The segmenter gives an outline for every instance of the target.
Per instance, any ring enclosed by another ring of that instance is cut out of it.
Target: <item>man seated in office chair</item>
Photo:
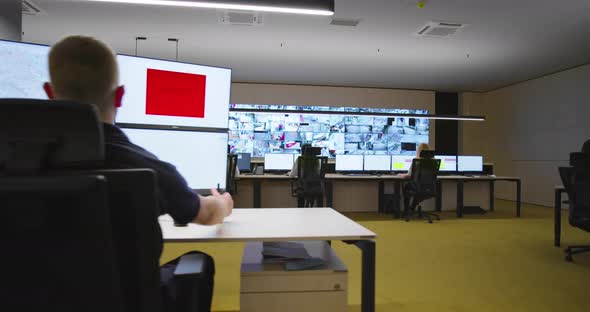
[[[148,151],[132,143],[120,129],[114,125],[118,107],[121,107],[125,88],[118,85],[118,67],[115,54],[107,45],[91,37],[73,36],[62,39],[52,47],[49,56],[49,69],[51,82],[44,83],[44,89],[50,99],[68,100],[95,105],[103,122],[105,142],[105,169],[150,168],[157,172],[160,214],[170,214],[177,224],[193,223],[211,225],[220,223],[232,213],[233,201],[229,193],[219,194],[215,189],[211,190],[212,196],[203,197],[193,192],[173,165],[161,161]],[[213,290],[214,263],[210,256],[206,255],[206,262],[202,284],[202,293],[195,294],[203,304],[198,311],[209,311]],[[161,281],[164,305],[168,307],[173,306],[175,297],[173,272],[176,264],[175,260],[161,268]],[[162,240],[154,241],[162,249]]]
[[[420,156],[423,150],[430,150],[430,148],[428,144],[424,143],[420,143],[417,149],[415,158],[419,158],[422,156]],[[411,166],[407,173],[402,173],[398,174],[398,175],[408,179],[411,178],[411,171],[412,169]]]

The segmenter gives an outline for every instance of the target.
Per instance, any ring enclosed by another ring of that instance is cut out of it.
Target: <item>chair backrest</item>
[[[325,177],[327,166],[327,157],[320,157],[303,155],[298,157],[297,162],[297,183],[299,190],[299,194],[303,196],[315,196],[323,194],[324,190]]]
[[[0,100],[0,120],[23,119],[23,123],[11,122],[14,128],[10,130],[16,137],[0,135],[0,206],[6,219],[14,223],[13,227],[3,228],[2,238],[5,248],[16,256],[4,268],[14,268],[14,262],[30,271],[17,270],[10,280],[3,279],[3,285],[9,289],[13,283],[28,288],[17,297],[19,302],[39,303],[39,310],[86,311],[161,311],[161,296],[159,286],[159,258],[161,251],[161,232],[157,221],[158,209],[155,173],[149,169],[88,171],[88,167],[95,168],[104,157],[104,144],[102,136],[102,126],[94,109],[87,105],[49,101],[20,101]],[[35,124],[28,121],[26,113],[36,116],[35,107],[46,113],[42,118],[53,118]],[[25,154],[31,160],[23,163],[15,156]],[[37,284],[36,275],[44,280]],[[25,105],[27,109],[18,109],[19,105]],[[74,122],[63,120],[65,116]],[[0,291],[2,295],[9,292]],[[20,308],[15,310],[28,311]]]
[[[116,255],[108,199],[107,181],[102,175],[82,173],[76,175],[55,173],[50,170],[62,167],[70,168],[94,164],[103,159],[102,132],[95,110],[90,106],[71,103],[36,100],[0,100],[0,210],[5,221],[0,231],[0,245],[14,257],[3,257],[1,265],[3,270],[0,309],[24,311],[46,310],[65,311],[124,311],[125,306],[121,293],[119,269],[114,260]]]
[[[571,167],[559,167],[560,176],[569,198],[569,222],[574,226],[590,230],[590,155],[583,153],[570,153],[570,163]]]
[[[440,166],[440,160],[431,158],[417,158],[413,159],[411,173],[411,180],[415,187],[415,196],[425,196],[432,197],[437,195],[437,178]]]
[[[108,180],[108,193],[111,221],[117,265],[119,269],[122,291],[127,311],[134,312],[162,312],[162,304],[159,283],[159,260],[162,250],[162,234],[157,219],[159,212],[157,193],[157,180],[156,173],[150,169],[126,169],[122,170],[109,170],[93,171],[103,176]]]
[[[237,189],[236,180],[236,172],[238,159],[238,155],[236,154],[228,154],[227,161],[226,185],[226,191],[233,195],[235,194]]]

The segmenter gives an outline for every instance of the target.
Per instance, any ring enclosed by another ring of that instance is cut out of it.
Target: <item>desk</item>
[[[565,187],[560,185],[561,186],[555,186],[554,191],[555,200],[554,203],[554,246],[558,247],[560,246],[561,228],[561,212],[562,194],[566,192]]]
[[[362,312],[375,312],[375,256],[376,246],[374,241],[376,234],[330,208],[260,208],[256,209],[234,209],[232,215],[225,220],[223,224],[212,226],[204,226],[193,224],[181,227],[175,226],[171,217],[167,215],[158,218],[162,230],[164,241],[169,243],[178,242],[242,242],[265,241],[303,241],[307,240],[320,241],[340,240],[358,247],[362,253]]]
[[[456,214],[458,218],[463,218],[464,202],[464,184],[471,182],[488,182],[490,191],[490,211],[494,211],[495,191],[495,182],[500,181],[514,182],[516,186],[516,216],[520,218],[521,212],[521,179],[517,177],[510,177],[500,176],[496,177],[484,176],[471,177],[469,176],[449,175],[451,176],[438,176],[438,195],[436,201],[436,211],[442,211],[442,181],[452,181],[457,183],[457,199]],[[401,184],[409,179],[396,175],[354,175],[332,174],[326,174],[326,188],[325,192],[326,202],[326,206],[333,207],[333,181],[375,181],[379,182],[379,212],[382,212],[383,204],[383,188],[384,182],[390,181],[395,183],[395,190],[394,194],[397,198],[396,205],[399,212],[401,205]],[[236,179],[251,180],[253,184],[253,207],[257,208],[261,207],[261,181],[268,180],[282,181],[291,180],[295,180],[295,178],[285,175],[277,175],[266,174],[262,175],[240,175]]]

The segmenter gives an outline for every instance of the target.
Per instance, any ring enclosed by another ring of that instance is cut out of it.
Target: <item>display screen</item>
[[[241,153],[237,154],[237,165],[240,172],[249,172],[251,169],[251,155],[248,153]]]
[[[409,171],[412,165],[412,162],[415,157],[413,156],[407,156],[393,155],[392,158],[392,170],[398,172]]]
[[[461,172],[483,172],[483,156],[458,156],[458,171]]]
[[[230,69],[123,55],[118,55],[117,60],[119,65],[120,79],[119,84],[126,86],[122,105],[117,114],[117,123],[214,128],[228,128],[228,110],[231,82],[231,73]],[[0,98],[24,98],[47,99],[42,84],[49,81],[48,60],[49,47],[47,46],[0,40],[0,64],[2,64],[0,72]]]
[[[295,158],[295,154],[266,154],[264,160],[264,167],[265,171],[287,171],[292,169],[294,162]]]
[[[380,109],[342,107],[232,104],[233,108],[310,111],[309,113],[277,114],[273,113],[229,112],[230,150],[234,153],[251,153],[253,157],[261,157],[270,153],[291,153],[300,154],[301,147],[305,142],[322,148],[321,156],[333,157],[340,155],[415,155],[418,143],[429,143],[429,120],[424,118],[409,118],[399,117],[393,118],[365,116],[339,115],[339,112],[377,112],[416,114],[427,114],[427,110]],[[314,114],[314,111],[329,111],[329,114]]]
[[[363,171],[364,155],[336,155],[336,160],[335,171],[342,171],[346,172],[351,171]]]
[[[382,172],[391,170],[391,155],[364,155],[364,171],[380,171]]]
[[[125,129],[124,127],[123,131],[129,138],[131,142],[144,148],[156,156],[161,160],[174,165],[179,172],[186,180],[190,188],[195,189],[225,188],[226,184],[227,152],[227,134],[223,133],[210,133],[186,131],[157,130],[147,129]]]
[[[452,156],[436,155],[435,157],[436,159],[440,159],[441,161],[439,169],[440,172],[456,172],[457,170],[457,156]]]

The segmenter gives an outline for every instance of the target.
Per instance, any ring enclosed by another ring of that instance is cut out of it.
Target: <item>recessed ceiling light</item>
[[[244,0],[236,1],[238,0],[204,1],[178,0],[175,1],[171,0],[87,0],[85,1],[119,3],[168,6],[203,8],[209,8],[235,10],[243,10],[269,12],[290,13],[296,14],[317,15],[330,16],[334,14],[334,0],[304,1],[300,3],[296,1],[276,1],[252,0],[248,1]]]

